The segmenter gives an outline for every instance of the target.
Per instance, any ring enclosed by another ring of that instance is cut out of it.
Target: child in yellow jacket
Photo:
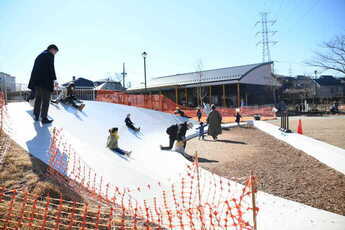
[[[118,141],[119,137],[118,133],[118,129],[119,128],[115,127],[111,129],[109,129],[109,135],[107,141],[107,147],[113,151],[114,151],[122,155],[125,155],[130,156],[131,152],[132,151],[127,151],[123,150],[118,147]]]

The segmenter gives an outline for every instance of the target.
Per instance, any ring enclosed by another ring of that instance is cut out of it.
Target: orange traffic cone
[[[299,134],[303,134],[302,123],[300,118],[299,120],[297,129],[297,133]]]

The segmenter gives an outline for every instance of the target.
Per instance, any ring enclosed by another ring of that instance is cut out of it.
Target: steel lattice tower
[[[268,20],[268,12],[262,12],[261,14],[260,12],[261,18],[261,20],[257,21],[255,25],[261,24],[261,31],[257,32],[256,35],[261,34],[262,36],[262,40],[257,43],[257,45],[262,45],[262,62],[267,62],[271,61],[270,46],[270,44],[274,45],[278,42],[270,40],[270,37],[274,35],[277,31],[275,31],[269,30],[269,26],[271,26],[275,24],[276,22],[276,20]]]

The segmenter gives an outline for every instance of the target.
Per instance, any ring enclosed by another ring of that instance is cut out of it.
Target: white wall
[[[278,82],[272,75],[271,65],[263,65],[255,69],[250,72],[244,77],[240,80],[240,83],[246,84],[265,85],[272,85],[279,86],[279,84]]]

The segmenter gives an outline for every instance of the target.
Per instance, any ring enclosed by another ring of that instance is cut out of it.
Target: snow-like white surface
[[[310,137],[302,135],[295,133],[285,133],[279,130],[279,127],[269,123],[262,121],[255,121],[254,123],[256,127],[280,140],[284,141],[297,149],[301,150],[317,159],[330,167],[331,167],[344,174],[345,174],[345,149],[340,148],[321,141],[319,141]]]
[[[172,151],[160,151],[159,144],[168,145],[168,138],[164,131],[169,125],[183,121],[187,119],[151,110],[128,106],[98,102],[86,102],[86,108],[82,113],[71,108],[60,105],[50,107],[49,113],[54,120],[53,127],[61,127],[68,135],[69,141],[81,155],[84,161],[98,173],[106,177],[108,181],[119,186],[133,187],[150,184],[155,184],[159,181],[168,187],[171,178],[177,177],[189,162],[181,155]],[[318,229],[345,230],[345,217],[267,194],[258,191],[257,198],[260,211],[258,217],[258,229],[268,230],[272,229]],[[50,142],[52,126],[42,125],[38,122],[34,122],[32,118],[32,107],[27,103],[10,103],[8,107],[11,129],[10,135],[17,143],[37,157],[46,162],[48,161],[48,150]],[[133,159],[126,159],[105,148],[105,144],[108,133],[108,129],[115,126],[120,128],[120,147],[127,150],[132,150]],[[209,189],[213,179],[219,180],[219,178],[202,169],[203,179],[201,186],[209,193],[222,197],[221,191]],[[141,133],[137,135],[129,130],[124,124],[124,118],[130,112],[133,120],[141,129]],[[238,194],[243,186],[231,181],[230,182],[233,186],[233,192]],[[153,196],[152,189],[145,196]],[[186,134],[193,135],[195,128]],[[143,197],[134,197],[138,200]]]

